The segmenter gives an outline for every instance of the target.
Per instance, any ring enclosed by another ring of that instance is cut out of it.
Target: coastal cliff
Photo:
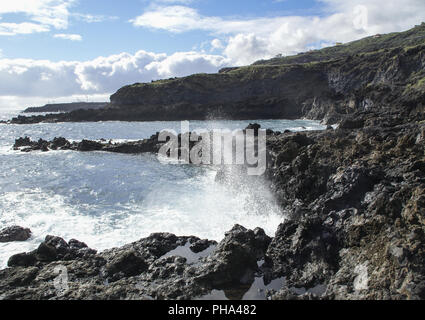
[[[410,112],[425,102],[425,25],[420,25],[408,31],[364,39],[340,46],[322,49],[293,56],[257,62],[249,66],[237,68],[228,68],[217,74],[197,74],[182,78],[154,81],[150,83],[137,83],[123,87],[110,97],[111,103],[108,108],[99,110],[80,110],[64,114],[27,117],[20,116],[11,120],[12,123],[60,122],[65,121],[104,121],[111,120],[134,121],[224,119],[285,119],[306,118],[323,121],[329,124],[336,124],[350,114],[371,109],[397,112],[401,110]]]

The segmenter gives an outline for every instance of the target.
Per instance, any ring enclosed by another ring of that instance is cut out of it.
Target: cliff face
[[[253,66],[237,69],[223,74],[199,75],[151,84],[137,84],[123,88],[111,97],[111,103],[116,108],[132,110],[141,116],[145,113],[153,118],[155,113],[160,117],[171,115],[177,119],[218,117],[234,119],[281,118],[290,119],[304,117],[335,123],[348,114],[369,109],[400,108],[407,108],[424,102],[425,74],[425,46],[416,46],[409,48],[386,49],[375,52],[356,55],[335,61],[283,66]]]
[[[111,96],[112,106],[123,110],[129,109],[138,114],[145,113],[154,117],[172,117],[176,119],[202,119],[215,118],[238,119],[273,118],[281,118],[292,119],[302,117],[302,111],[299,105],[311,96],[326,96],[331,94],[327,86],[326,76],[320,69],[297,66],[274,66],[248,67],[234,70],[228,73],[207,75],[196,75],[185,78],[166,81],[150,84],[137,84],[120,89],[117,93]],[[307,93],[306,87],[310,88]]]
[[[16,118],[11,122],[26,123],[45,121],[93,121],[112,120],[135,121],[168,120],[235,119],[291,119],[303,117],[325,121],[330,124],[337,123],[348,114],[372,109],[376,110],[406,110],[410,113],[424,104],[425,74],[425,24],[405,32],[387,35],[376,38],[367,38],[339,47],[327,48],[295,56],[258,62],[250,66],[238,68],[229,68],[217,74],[198,74],[186,77],[155,81],[151,83],[138,83],[121,88],[111,96],[111,104],[109,108],[100,110],[77,111],[62,115],[54,115],[43,117]]]
[[[141,116],[145,113],[152,117],[156,114],[172,113],[174,118],[199,118],[218,117],[234,119],[275,118],[294,118],[305,117],[335,123],[347,114],[370,109],[402,108],[423,103],[425,83],[425,26],[420,26],[406,32],[387,35],[376,38],[368,38],[340,47],[329,48],[291,57],[258,62],[251,66],[226,70],[218,74],[205,75],[195,75],[184,78],[158,81],[150,84],[136,84],[124,87],[111,96],[111,104],[117,108],[131,110]]]

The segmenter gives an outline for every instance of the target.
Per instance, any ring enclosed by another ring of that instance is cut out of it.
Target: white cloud
[[[89,14],[75,13],[71,13],[71,16],[78,20],[80,20],[89,23],[98,23],[100,22],[117,20],[120,18],[116,16],[95,15]]]
[[[233,37],[231,37],[226,48],[224,50],[225,55],[232,58],[232,61],[236,61],[236,64],[244,65],[252,63],[252,62],[263,58],[269,56],[267,49],[267,41],[263,39],[259,38],[254,34],[239,34]]]
[[[75,41],[82,41],[82,36],[78,34],[56,34],[52,37],[56,38],[68,40]]]
[[[171,6],[151,8],[131,21],[134,26],[166,30],[171,32],[178,33],[194,30],[200,30],[208,32],[226,44],[223,53],[237,65],[250,63],[262,58],[270,58],[280,53],[286,55],[293,54],[313,48],[320,47],[322,43],[347,42],[378,33],[382,33],[405,30],[420,22],[425,20],[425,0],[406,0],[401,3],[399,0],[371,0],[366,2],[362,0],[317,0],[324,5],[323,15],[319,16],[293,16],[263,17],[251,19],[204,16],[195,9],[185,6]],[[215,48],[213,42],[211,48]]]
[[[70,12],[70,8],[79,0],[20,0],[4,1],[0,4],[0,20],[3,19],[2,15],[7,18],[6,14],[19,14],[22,19],[27,21],[17,23],[13,21],[6,21],[0,24],[0,35],[12,36],[19,34],[26,34],[51,31],[52,28],[58,30],[64,30],[68,28],[70,18],[88,23],[95,23],[120,19],[115,16],[96,15]]]
[[[211,45],[212,49],[220,49],[224,48],[223,44],[222,44],[221,40],[216,38],[211,41]]]
[[[148,11],[132,20],[130,20],[134,26],[141,27],[146,27],[167,30],[173,32],[182,32],[197,29],[210,29],[205,27],[206,25],[213,26],[214,24],[212,19],[217,20],[221,18],[213,18],[203,17],[194,9],[183,6],[169,6],[167,7],[158,7],[152,11]]]
[[[68,25],[69,9],[76,0],[14,0],[12,1],[2,1],[0,8],[0,16],[7,14],[22,14],[28,21],[17,23],[11,22],[7,22],[0,23],[0,35],[7,35],[26,34],[40,32],[48,32],[51,28],[60,29],[66,29]]]
[[[206,73],[212,73],[217,72],[220,68],[228,65],[229,60],[221,56],[203,54],[195,52],[177,52],[161,61],[155,61],[146,66],[146,70],[153,71],[157,74],[156,78],[179,77],[201,72]]]
[[[25,22],[23,23],[0,23],[0,35],[7,36],[12,36],[18,34],[28,34],[35,33],[46,32],[50,30],[49,27],[38,24],[37,24]]]
[[[171,55],[150,53],[145,51],[138,51],[135,55],[123,53],[106,57],[101,57],[88,61],[69,61],[53,62],[46,60],[14,59],[0,59],[0,98],[11,97],[39,97],[50,98],[83,95],[108,95],[114,92],[122,86],[136,82],[148,82],[155,79],[160,79],[178,76],[185,76],[193,73],[202,72],[212,73],[225,66],[229,65],[229,60],[221,56],[204,54],[193,52],[179,52]]]

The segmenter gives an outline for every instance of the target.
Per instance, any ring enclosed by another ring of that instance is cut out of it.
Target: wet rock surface
[[[217,247],[215,241],[208,241],[193,237],[180,237],[166,233],[156,234],[119,248],[110,249],[100,253],[88,248],[84,243],[74,240],[67,242],[60,237],[47,236],[37,249],[31,252],[14,255],[9,260],[9,268],[0,271],[0,289],[4,299],[191,299],[204,296],[215,289],[242,290],[242,295],[254,278],[245,276],[259,271],[257,260],[263,259],[267,247],[271,240],[261,229],[248,230],[240,226],[235,226]],[[189,263],[185,257],[166,254],[179,247],[197,243],[208,248],[213,245],[211,253],[195,262]],[[57,270],[63,270],[61,275]]]

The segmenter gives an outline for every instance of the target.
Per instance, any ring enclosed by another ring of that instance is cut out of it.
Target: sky
[[[0,0],[0,108],[23,108],[57,102],[94,101],[108,101],[110,95],[124,85],[203,72],[212,73],[224,67],[246,65],[261,59],[271,58],[279,54],[288,55],[333,45],[337,42],[348,42],[378,33],[404,31],[425,20],[425,0],[419,0],[174,0]]]

